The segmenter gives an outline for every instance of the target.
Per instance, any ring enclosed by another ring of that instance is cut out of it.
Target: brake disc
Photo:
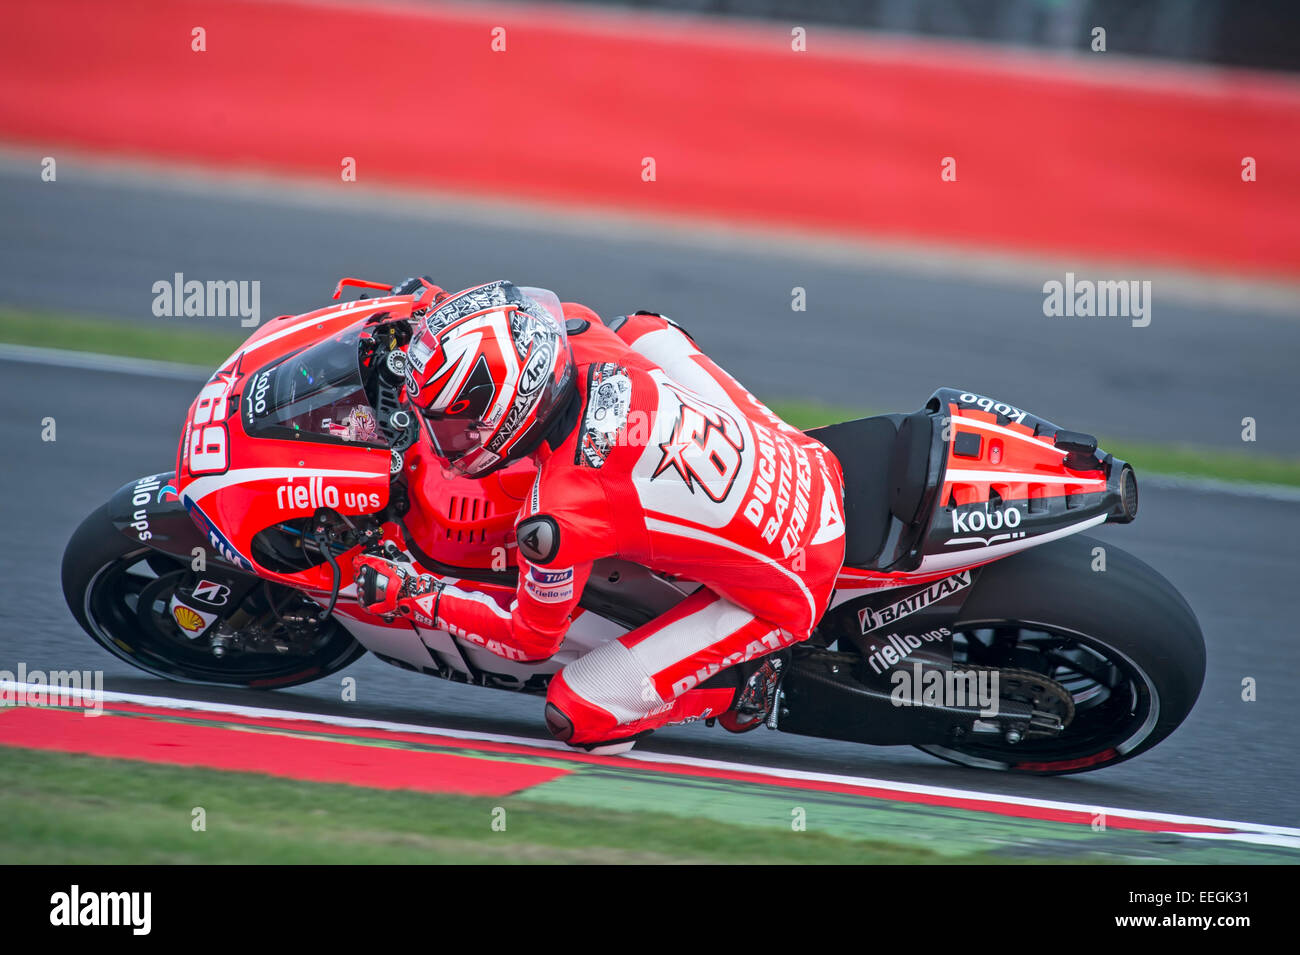
[[[1075,709],[1072,697],[1064,686],[1036,671],[1020,669],[978,667],[997,674],[1000,699],[1029,705],[1032,711],[1028,724],[1024,731],[1025,738],[1047,737],[1056,735],[1070,723],[1074,715]]]
[[[1059,734],[1074,718],[1074,698],[1061,684],[1034,670],[1015,669],[1008,667],[983,667],[976,665],[962,665],[961,669],[997,674],[997,699],[1030,707],[1030,719],[1026,722],[1018,720],[1015,729],[1025,739],[1049,737]]]

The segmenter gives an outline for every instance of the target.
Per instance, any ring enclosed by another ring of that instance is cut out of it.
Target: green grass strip
[[[253,331],[224,331],[198,327],[200,319],[157,319],[155,324],[135,323],[103,319],[76,317],[60,314],[0,307],[0,342],[30,346],[63,349],[199,365],[214,369]]]
[[[1100,449],[1132,464],[1140,481],[1144,475],[1153,474],[1173,476],[1208,478],[1221,481],[1258,483],[1300,487],[1300,459],[1277,458],[1238,451],[1182,445],[1112,440],[1099,436]],[[794,427],[806,429],[878,413],[839,408],[802,400],[781,401],[770,402],[771,409]]]
[[[657,813],[734,825],[762,826],[790,833],[797,814],[805,831],[842,838],[905,846],[960,860],[985,854],[1007,861],[1044,858],[1112,862],[1244,863],[1295,862],[1300,856],[1296,849],[1194,839],[1174,834],[1084,825],[1026,817],[1016,818],[953,807],[791,787],[771,783],[663,773],[630,759],[608,764],[578,763],[541,751],[527,754],[469,750],[430,737],[428,741],[352,738],[344,729],[322,727],[320,731],[274,730],[274,734],[306,739],[346,740],[352,745],[439,753],[564,769],[567,775],[528,788],[526,801],[632,813]],[[123,713],[122,717],[221,727],[242,732],[262,732],[218,715],[175,712],[145,716]]]
[[[999,861],[986,854],[954,855],[884,841],[752,826],[657,812],[533,801],[524,796],[501,799],[467,798],[294,781],[252,774],[158,765],[0,747],[0,772],[7,781],[0,793],[0,858],[9,863],[75,864],[140,863],[310,863],[343,864],[394,863],[943,863]],[[203,809],[206,831],[193,830],[194,809]]]
[[[200,327],[201,319],[161,319],[150,325],[70,316],[64,314],[0,307],[0,342],[51,348],[60,348],[194,364],[215,368],[248,336],[240,329],[219,330]],[[1300,487],[1300,459],[1271,457],[1241,451],[1138,441],[1112,441],[1102,436],[1100,447],[1133,465],[1140,479],[1148,473]],[[769,402],[774,412],[796,427],[809,428],[879,412],[826,405],[809,400],[787,399]]]

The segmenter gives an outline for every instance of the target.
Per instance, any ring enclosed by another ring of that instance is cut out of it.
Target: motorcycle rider
[[[573,746],[597,752],[621,752],[656,727],[712,717],[738,733],[767,721],[791,645],[805,639],[826,608],[844,556],[843,475],[830,450],[782,421],[695,346],[693,340],[668,318],[643,311],[605,323],[585,305],[559,302],[551,293],[498,281],[449,295],[426,280],[407,280],[394,293],[420,292],[427,305],[408,347],[407,401],[424,418],[425,432],[444,468],[475,479],[527,457],[538,468],[532,490],[516,521],[519,586],[508,606],[481,593],[430,581],[410,560],[363,556],[354,564],[359,596],[371,612],[409,614],[509,659],[543,662],[559,649],[595,560],[614,556],[703,585],[672,610],[567,664],[550,682],[544,714],[551,734]]]

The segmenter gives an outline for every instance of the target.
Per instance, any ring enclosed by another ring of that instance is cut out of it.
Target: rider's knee
[[[568,665],[551,679],[547,692],[546,721],[553,736],[564,741],[597,738],[614,727],[641,719],[665,702],[656,689],[652,678],[637,662],[626,646],[615,640],[591,651]]]

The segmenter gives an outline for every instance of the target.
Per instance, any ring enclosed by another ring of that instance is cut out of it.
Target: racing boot
[[[787,672],[792,653],[787,649],[766,656],[743,666],[748,670],[749,674],[741,686],[732,707],[718,718],[718,722],[727,730],[736,733],[744,733],[765,724],[772,728],[776,726],[776,703],[781,682]]]
[[[553,677],[548,690],[545,717],[547,726],[553,736],[574,748],[600,755],[613,755],[630,750],[637,741],[662,726],[706,720],[723,711],[732,703],[736,692],[734,687],[696,687],[657,707],[645,716],[620,723],[615,716],[603,707],[584,699],[570,689],[562,671]]]

